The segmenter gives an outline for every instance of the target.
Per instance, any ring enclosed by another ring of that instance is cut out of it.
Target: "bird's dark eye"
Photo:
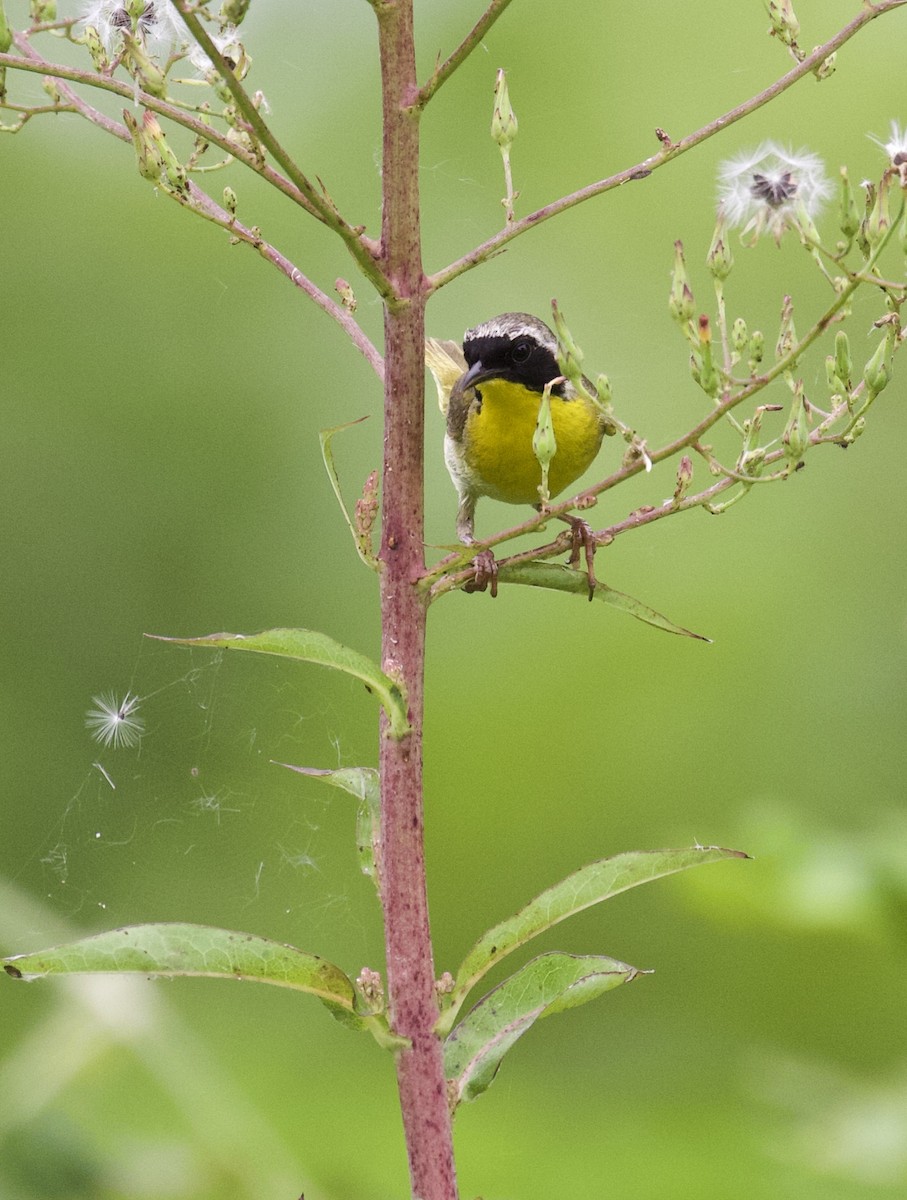
[[[526,339],[521,339],[514,343],[511,353],[511,357],[514,363],[518,364],[522,364],[528,361],[532,353],[532,343]]]

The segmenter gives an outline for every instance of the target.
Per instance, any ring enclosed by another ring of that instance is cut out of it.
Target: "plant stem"
[[[830,39],[816,48],[799,63],[774,83],[743,103],[694,132],[666,146],[658,153],[631,167],[560,198],[512,223],[459,259],[430,276],[431,287],[435,291],[500,252],[506,244],[529,230],[574,206],[629,182],[647,178],[652,172],[770,102],[820,65],[872,20],[907,4],[907,0],[879,0],[874,5],[865,1],[859,13]]]
[[[413,100],[416,94],[412,0],[375,0],[373,6],[378,20],[383,102],[383,209],[379,263],[394,292],[385,305],[385,426],[381,560],[382,667],[404,685],[410,702],[411,733],[394,739],[382,718],[380,751],[382,884],[385,929],[387,992],[391,1029],[411,1042],[397,1057],[397,1078],[413,1196],[423,1200],[457,1200],[451,1126],[440,1042],[433,1030],[438,1014],[425,878],[422,788],[423,671],[427,597],[415,584],[424,572],[423,522],[424,314],[426,288],[421,262],[418,179],[419,126]]]

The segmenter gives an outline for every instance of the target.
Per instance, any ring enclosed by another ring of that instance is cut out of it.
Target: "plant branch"
[[[660,167],[746,117],[774,99],[818,67],[866,25],[880,16],[907,4],[907,0],[879,0],[878,4],[865,4],[859,13],[833,37],[816,49],[777,81],[758,94],[678,141],[667,143],[661,151],[637,164],[558,199],[509,225],[459,259],[429,276],[430,289],[437,290],[501,251],[513,239],[570,208],[630,182],[646,178]]]
[[[885,249],[900,227],[907,203],[904,199],[884,236],[875,245],[860,274],[849,273],[846,283],[830,306],[816,319],[806,334],[768,369],[727,395],[691,429],[655,450],[646,449],[646,458],[637,455],[604,479],[568,500],[551,506],[521,524],[499,532],[482,541],[481,545],[491,547],[543,528],[549,519],[561,517],[577,509],[582,511],[596,503],[598,497],[646,469],[646,459],[653,465],[692,447],[702,452],[700,444],[703,436],[737,407],[760,392],[795,367],[804,353],[829,327],[847,306],[863,280],[861,276],[871,274]],[[467,564],[474,554],[474,549],[465,548],[442,559],[425,573],[421,581],[433,600],[475,577],[475,569]],[[499,566],[550,557],[565,549],[562,536],[546,545],[499,561]],[[631,527],[635,528],[654,519],[646,509],[635,514],[620,526],[596,531],[595,540],[599,545],[607,544],[616,533]],[[845,404],[836,408],[810,437],[811,444],[837,440],[825,435],[829,425],[849,411]],[[715,485],[702,495],[711,497],[737,484],[749,485],[761,481],[757,478],[728,473],[719,486]],[[660,516],[705,504],[707,500],[694,498],[666,502],[668,511],[652,510]],[[766,455],[762,465],[768,466],[784,457],[786,451],[780,450]]]
[[[377,264],[375,243],[364,236],[361,230],[346,223],[329,200],[313,188],[293,163],[295,178],[288,178],[262,161],[251,151],[204,121],[191,115],[178,106],[100,73],[73,68],[44,59],[29,42],[30,32],[14,34],[14,41],[23,56],[0,53],[0,66],[37,73],[107,91],[150,110],[214,144],[270,183],[307,212],[340,236],[360,270],[383,298],[389,296],[389,284]],[[274,147],[284,152],[257,113],[259,124],[250,129],[281,165],[286,165],[274,152]],[[259,126],[269,133],[268,139],[261,138]],[[214,46],[213,53],[227,69]],[[299,186],[300,179],[307,183],[305,188]],[[243,91],[250,106],[255,111],[251,101]]]
[[[263,238],[257,229],[245,226],[212,199],[209,195],[190,180],[188,200],[172,192],[168,193],[199,215],[227,230],[235,240],[252,246],[263,258],[274,266],[341,327],[372,368],[380,380],[384,380],[384,363],[381,355],[349,312],[320,289],[283,254]]]
[[[433,1029],[438,1016],[425,875],[422,755],[425,633],[428,596],[414,585],[424,572],[423,515],[425,278],[422,270],[419,192],[419,113],[411,104],[416,90],[412,0],[372,0],[378,26],[383,118],[381,262],[397,299],[385,301],[385,418],[380,565],[383,671],[401,683],[409,700],[410,732],[395,738],[382,718],[379,754],[382,880],[388,1009],[392,1031],[409,1042],[396,1059],[397,1083],[409,1165],[412,1196],[421,1200],[457,1200],[452,1136],[441,1044]]]
[[[101,74],[50,62],[37,53],[24,34],[16,34],[13,40],[25,58],[9,54],[0,54],[0,66],[44,75],[110,92],[131,103],[136,103],[218,146],[233,158],[253,171],[317,219],[321,220],[319,213],[310,205],[306,197],[284,176],[266,164],[262,165],[251,152],[208,123],[159,98],[141,91],[136,95],[135,87]],[[109,130],[112,125],[124,128],[119,123],[87,105],[84,112],[91,111],[91,122]],[[70,90],[69,96],[77,95]]]
[[[418,108],[423,109],[438,90],[462,64],[482,40],[490,29],[510,4],[511,0],[492,0],[488,8],[470,32],[448,58],[437,66],[431,76],[419,91],[416,102]]]
[[[188,198],[167,189],[162,189],[189,209],[224,228],[236,239],[251,246],[284,275],[342,328],[356,348],[361,352],[381,380],[384,372],[383,361],[380,354],[350,313],[321,290],[275,247],[266,241],[257,230],[244,225],[218,204],[202,189],[190,181]],[[57,84],[61,95],[69,102],[65,109],[55,111],[73,111],[122,141],[131,144],[131,138],[126,126],[94,108],[63,80]]]

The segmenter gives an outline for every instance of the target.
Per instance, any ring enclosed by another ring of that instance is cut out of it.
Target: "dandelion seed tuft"
[[[896,120],[891,120],[890,136],[886,142],[874,135],[869,135],[871,140],[885,150],[892,166],[899,167],[907,163],[907,126],[902,129]]]
[[[136,714],[142,699],[128,691],[122,700],[118,700],[112,692],[92,697],[92,703],[95,707],[88,710],[85,716],[85,725],[95,739],[105,746],[132,748],[138,745],[145,731],[144,721]]]
[[[772,142],[765,142],[754,151],[740,155],[722,164],[719,169],[719,217],[732,227],[741,227],[741,242],[753,245],[763,233],[770,233],[778,244],[786,228],[797,228],[804,218],[811,223],[833,191],[820,158],[806,151],[792,152]]]
[[[114,57],[123,49],[123,33],[135,37],[152,59],[165,59],[189,42],[187,30],[175,14],[168,0],[151,0],[143,4],[121,0],[94,0],[84,6],[79,25],[96,30],[101,43],[109,57]]]

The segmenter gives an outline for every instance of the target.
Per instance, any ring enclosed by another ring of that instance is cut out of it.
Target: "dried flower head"
[[[871,139],[884,149],[888,157],[892,169],[898,173],[902,187],[907,189],[907,126],[902,130],[897,121],[891,120],[891,135],[887,142],[870,134]]]
[[[111,693],[92,697],[92,702],[95,707],[87,711],[85,718],[85,724],[94,738],[105,746],[122,747],[130,748],[138,745],[144,733],[144,721],[135,715],[142,701],[139,697],[127,692],[121,702]]]
[[[801,214],[810,224],[832,192],[832,186],[825,174],[823,163],[818,157],[805,151],[794,153],[767,141],[751,153],[743,154],[722,164],[719,169],[719,218],[732,227],[742,227],[741,241],[752,245],[765,232],[771,233],[777,244],[787,228],[798,226]]]
[[[94,0],[85,7],[79,23],[86,28],[94,27],[107,54],[113,58],[123,49],[123,34],[129,34],[139,42],[151,58],[165,60],[189,41],[188,34],[168,0]]]
[[[892,166],[899,168],[907,162],[907,126],[902,130],[896,120],[891,120],[891,137],[886,141],[873,135],[869,135],[872,141],[884,149]]]
[[[210,35],[213,44],[239,79],[243,79],[248,69],[248,58],[244,48],[239,40],[237,30],[232,26],[227,26],[221,33]],[[198,43],[194,43],[189,50],[188,59],[200,76],[205,77],[213,71],[217,74],[209,57]]]

